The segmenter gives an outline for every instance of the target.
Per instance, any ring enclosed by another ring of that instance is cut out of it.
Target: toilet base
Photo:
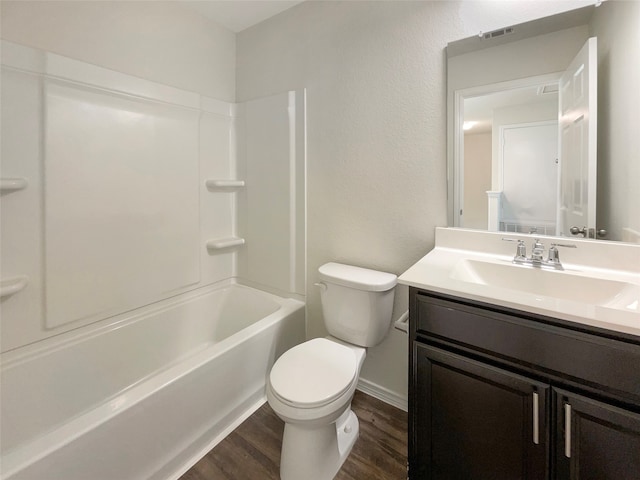
[[[280,475],[282,480],[330,480],[334,478],[351,451],[359,433],[359,423],[355,413],[348,407],[337,421],[327,425],[312,427],[308,427],[303,424],[285,423],[281,456]]]

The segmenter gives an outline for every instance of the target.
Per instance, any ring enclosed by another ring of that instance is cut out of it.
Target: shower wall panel
[[[0,314],[2,351],[15,346],[33,341],[43,329],[43,309],[42,292],[44,287],[42,275],[43,254],[42,235],[43,231],[41,189],[42,180],[40,131],[41,127],[41,77],[21,71],[2,67],[0,108],[1,116],[1,178],[24,178],[27,184],[26,188],[12,192],[1,191],[0,204],[0,273],[2,280],[23,276],[28,278],[28,284],[23,290],[11,296],[5,296],[0,299]],[[7,51],[3,47],[2,56]]]
[[[236,105],[47,52],[2,41],[2,143],[2,177],[0,270],[2,353],[14,350],[63,334],[70,339],[110,325],[126,312],[215,283],[237,281],[285,295],[305,296],[305,92],[300,90]],[[15,178],[22,187],[16,191],[12,186]]]
[[[247,242],[246,248],[239,257],[239,273],[253,284],[280,293],[305,295],[306,197],[306,162],[305,139],[306,133],[305,90],[297,90],[283,93],[238,104],[238,162],[242,175],[247,181],[247,188],[240,198],[242,205],[239,209],[241,224],[240,229]]]
[[[236,277],[236,249],[209,252],[205,245],[212,238],[236,236],[236,192],[210,192],[205,180],[235,178],[235,105],[53,54],[2,41],[1,126],[2,171],[0,270],[2,353],[62,334],[80,334],[116,320],[121,313],[213,283],[228,281]],[[20,178],[24,188],[12,189],[11,182]]]
[[[45,127],[44,160],[46,184],[44,199],[45,211],[45,251],[46,327],[51,328],[70,322],[103,318],[107,314],[142,305],[200,281],[199,243],[198,154],[198,129],[199,111],[66,82],[45,80]]]
[[[200,208],[201,230],[200,234],[201,276],[203,283],[211,283],[222,279],[220,272],[232,272],[236,274],[236,264],[237,250],[210,251],[204,247],[211,238],[222,238],[236,235],[238,209],[236,199],[237,191],[212,191],[206,187],[206,179],[237,179],[234,142],[235,138],[235,127],[234,106],[228,103],[209,101],[203,104],[203,110],[200,121]]]

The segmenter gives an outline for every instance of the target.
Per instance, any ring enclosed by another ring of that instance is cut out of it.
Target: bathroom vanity
[[[628,249],[624,252],[608,251],[610,263],[625,257],[633,270],[639,266],[640,247],[579,242],[572,256],[567,254],[566,271],[550,272],[511,263],[513,244],[505,249],[500,234],[438,228],[435,249],[398,279],[409,287],[410,336],[409,361],[409,479],[640,479],[640,312],[637,304],[639,272],[603,270],[600,265],[577,265],[595,248]],[[468,268],[469,262],[481,262],[471,275],[462,275],[460,268]],[[555,285],[555,274],[560,277],[557,295],[538,284]],[[528,275],[535,277],[531,285],[526,285]],[[587,297],[579,302],[580,288]],[[507,235],[516,239],[532,237]],[[582,287],[574,290],[574,280]],[[500,275],[491,277],[494,268]]]

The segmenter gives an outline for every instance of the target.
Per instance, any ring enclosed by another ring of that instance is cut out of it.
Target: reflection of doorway
[[[540,122],[501,126],[499,134],[499,159],[498,166],[502,182],[502,207],[499,230],[528,233],[534,231],[541,234],[556,234],[557,190],[558,175],[557,160],[558,130],[557,121]]]
[[[507,219],[503,222],[504,180],[502,161],[503,145],[502,132],[509,128],[507,138],[513,138],[517,135],[528,137],[527,126],[535,130],[544,125],[543,130],[550,132],[552,124],[557,126],[558,112],[557,75],[527,79],[528,84],[524,85],[520,81],[498,86],[488,86],[473,92],[461,92],[459,112],[463,120],[463,139],[456,144],[458,174],[453,178],[457,181],[458,193],[454,198],[458,206],[455,217],[456,225],[468,228],[530,232],[535,227],[539,233],[555,233],[557,189],[557,141],[550,140],[546,141],[552,162],[551,170],[545,169],[542,173],[549,176],[552,180],[538,178],[537,162],[533,159],[539,154],[531,154],[531,150],[537,151],[539,139],[525,142],[523,154],[529,152],[529,160],[516,161],[512,170],[507,170]],[[549,207],[545,208],[545,214],[540,217],[539,212],[531,213],[533,206],[553,202],[553,213],[549,214]],[[526,172],[527,183],[515,177],[519,172]],[[514,141],[511,148],[517,153],[518,142]],[[524,212],[518,212],[517,206],[526,207]],[[522,183],[528,188],[519,188]]]

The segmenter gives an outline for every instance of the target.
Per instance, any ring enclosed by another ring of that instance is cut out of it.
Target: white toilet
[[[327,263],[319,268],[322,307],[324,319],[330,337],[313,339],[296,346],[284,353],[273,365],[267,386],[267,399],[273,410],[285,423],[281,457],[281,480],[332,480],[350,452],[358,436],[359,427],[358,420],[350,407],[366,352],[366,348],[380,343],[388,332],[391,323],[396,275],[337,263]]]

